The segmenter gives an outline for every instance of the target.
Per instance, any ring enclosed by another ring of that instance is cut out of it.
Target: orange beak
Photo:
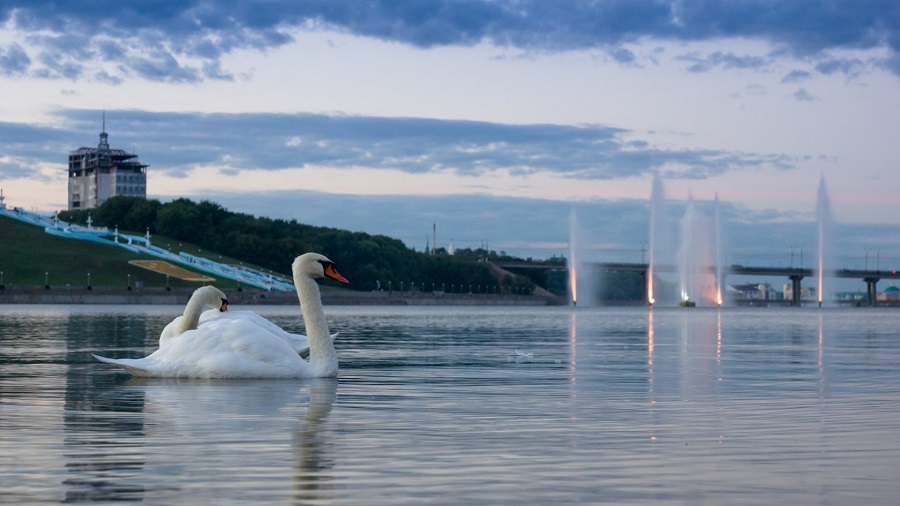
[[[327,277],[346,284],[350,282],[340,274],[337,271],[333,264],[329,264],[325,266],[325,274]]]

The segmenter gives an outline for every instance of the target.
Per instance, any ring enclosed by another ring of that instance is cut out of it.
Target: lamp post
[[[91,290],[92,289],[91,282],[91,274],[89,271],[87,274],[87,290]]]
[[[127,290],[130,291],[131,291],[130,278],[130,273],[128,273],[127,276]]]
[[[46,270],[45,273],[45,289],[49,290],[49,274]]]

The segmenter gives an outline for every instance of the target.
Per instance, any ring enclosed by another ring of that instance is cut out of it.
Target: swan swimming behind
[[[186,331],[174,339],[170,339],[154,353],[142,359],[112,359],[95,355],[98,360],[116,365],[138,377],[197,378],[263,378],[336,377],[338,373],[338,360],[325,318],[319,287],[314,279],[326,277],[345,283],[349,283],[336,269],[334,263],[321,254],[307,253],[296,258],[292,266],[293,276],[309,341],[309,361],[304,360],[289,342],[273,333],[259,333],[257,324],[241,318],[221,318],[221,325],[202,324],[195,329]]]
[[[195,290],[185,307],[184,313],[177,317],[164,328],[159,339],[159,346],[163,347],[173,339],[187,331],[197,329],[204,314],[204,308],[218,309],[218,311],[207,311],[206,313],[216,314],[228,311],[228,300],[222,291],[213,286],[205,286]]]

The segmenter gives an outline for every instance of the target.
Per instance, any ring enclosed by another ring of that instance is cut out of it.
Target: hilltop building
[[[103,204],[109,198],[122,195],[146,198],[147,165],[139,162],[138,155],[118,149],[110,149],[108,142],[108,135],[105,131],[105,119],[98,148],[82,147],[70,153],[68,164],[68,210],[80,210],[96,208]]]

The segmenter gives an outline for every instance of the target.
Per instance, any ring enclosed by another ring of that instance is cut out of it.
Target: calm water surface
[[[894,504],[900,495],[900,310],[800,309],[484,308],[325,307],[332,331],[340,331],[337,346],[342,369],[339,380],[296,380],[190,381],[138,380],[89,356],[140,357],[154,351],[162,327],[181,311],[178,307],[47,306],[0,306],[0,502],[22,504],[141,501],[152,504],[552,504]],[[290,331],[304,331],[297,307],[254,308]]]

